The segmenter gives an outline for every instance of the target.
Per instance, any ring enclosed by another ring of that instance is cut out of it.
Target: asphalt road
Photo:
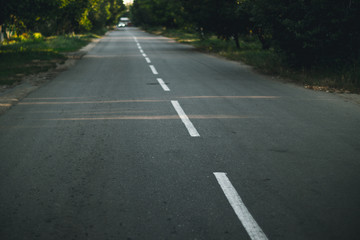
[[[169,39],[144,33],[135,28],[111,32],[74,66],[28,96],[0,117],[0,239],[260,239],[317,239],[360,239],[360,107],[333,94],[313,91],[274,80],[255,73],[247,66],[200,53],[189,46],[176,43]]]

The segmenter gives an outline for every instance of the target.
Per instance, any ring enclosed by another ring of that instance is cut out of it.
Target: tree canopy
[[[163,26],[171,28],[181,27],[184,23],[182,6],[180,1],[176,0],[134,0],[133,5],[131,9],[132,15],[132,19],[133,23],[137,25],[148,26]]]
[[[311,64],[316,61],[328,62],[334,59],[353,59],[359,57],[360,43],[360,0],[354,0],[341,1],[331,0],[296,0],[292,1],[272,0],[253,0],[254,4],[252,10],[252,19],[258,27],[264,29],[270,37],[274,47],[285,53],[292,62],[302,64],[306,63]]]
[[[0,25],[6,24],[16,26],[17,31],[39,31],[45,35],[65,33],[77,31],[86,31],[98,29],[111,24],[115,24],[126,8],[122,0],[10,0],[0,0]]]
[[[192,28],[203,36],[207,33],[214,34],[220,38],[237,40],[239,36],[252,33],[258,37],[264,48],[272,48],[285,55],[289,62],[295,65],[310,65],[315,62],[325,64],[332,64],[338,61],[350,61],[360,58],[360,0],[346,0],[342,1],[332,0],[224,0],[167,0],[135,0],[131,10],[135,24],[142,26],[160,26],[178,28]]]

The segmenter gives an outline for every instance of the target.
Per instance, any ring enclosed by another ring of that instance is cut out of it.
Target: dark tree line
[[[267,40],[271,41],[272,45],[284,52],[292,62],[306,64],[311,64],[314,62],[320,62],[327,64],[334,60],[350,60],[360,58],[360,0],[347,0],[343,1],[331,0],[299,0],[293,1],[271,0],[255,0],[252,10],[253,22],[269,36]]]
[[[45,35],[59,34],[100,29],[107,25],[115,24],[126,8],[122,0],[0,0],[0,26],[10,26],[15,27],[18,33],[31,31],[36,32],[40,32]]]
[[[348,62],[360,59],[360,0],[234,0],[135,0],[131,11],[134,23],[141,26],[164,26],[170,28],[189,28],[198,31],[201,36],[208,34],[215,34],[221,38],[234,40],[239,48],[238,41],[240,36],[252,34],[258,37],[264,49],[273,48],[287,57],[288,61],[295,65],[309,66],[314,63],[333,64],[340,61]]]
[[[139,1],[135,0],[131,9],[132,17],[132,21],[135,25],[148,26],[162,26],[170,28],[178,28],[184,25],[184,13],[182,7],[181,1],[175,0],[143,0]]]

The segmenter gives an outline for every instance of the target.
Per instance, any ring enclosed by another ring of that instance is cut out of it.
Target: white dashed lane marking
[[[151,69],[153,74],[156,75],[158,75],[158,73],[156,69],[153,65],[149,65],[150,69]]]
[[[226,173],[219,172],[215,172],[214,174],[218,182],[230,204],[241,222],[248,234],[252,240],[269,240],[265,234],[250,213],[243,202],[240,196],[226,175]]]
[[[173,101],[175,100],[171,101],[172,104],[179,116],[182,121],[187,129],[191,137],[200,137],[200,135],[192,123],[189,119],[180,105],[178,101]]]
[[[157,78],[157,80],[162,88],[163,88],[164,91],[170,91],[170,90],[163,80],[161,78]]]

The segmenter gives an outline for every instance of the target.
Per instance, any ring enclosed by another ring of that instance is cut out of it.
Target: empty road
[[[255,73],[247,66],[201,53],[186,45],[176,43],[171,39],[146,33],[136,28],[129,28],[109,33],[74,66],[29,95],[0,117],[0,239],[92,239],[242,239],[247,240],[360,239],[360,106],[329,93],[311,91]]]

